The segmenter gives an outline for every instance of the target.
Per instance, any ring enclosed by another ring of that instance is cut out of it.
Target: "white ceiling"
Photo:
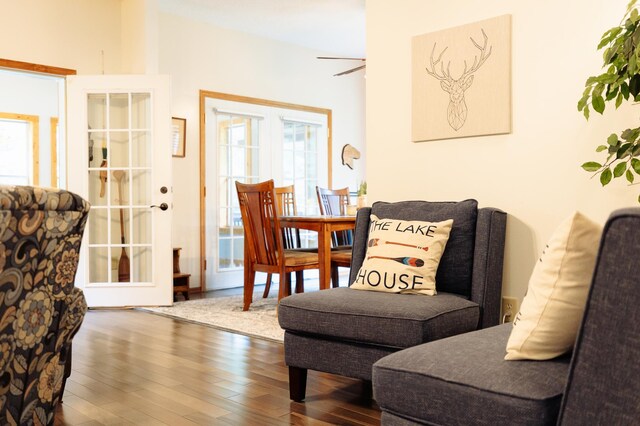
[[[232,29],[321,51],[331,55],[344,56],[365,57],[365,0],[159,0],[160,9],[170,13],[204,21],[220,27]]]

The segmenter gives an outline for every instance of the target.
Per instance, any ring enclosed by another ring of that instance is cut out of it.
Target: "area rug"
[[[265,339],[278,342],[283,342],[285,332],[279,326],[276,313],[277,297],[269,298],[255,297],[248,311],[242,311],[243,301],[243,296],[230,296],[177,302],[171,307],[147,307],[139,309],[162,315],[212,327],[229,332]]]

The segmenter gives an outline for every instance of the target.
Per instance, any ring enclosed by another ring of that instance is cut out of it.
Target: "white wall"
[[[367,164],[370,201],[414,199],[445,200],[477,199],[481,205],[501,208],[509,213],[503,294],[523,298],[533,265],[549,236],[562,219],[576,209],[602,224],[613,209],[625,206],[635,206],[639,189],[617,181],[604,189],[579,167],[584,161],[602,159],[594,150],[610,134],[638,124],[638,109],[627,105],[614,112],[608,105],[604,117],[594,113],[588,123],[575,108],[587,77],[601,72],[601,53],[595,49],[603,32],[619,23],[628,0],[569,0],[561,2],[548,0],[519,2],[455,0],[443,1],[401,0],[396,2],[367,0],[367,70],[366,109]],[[417,143],[411,143],[411,40],[414,36],[504,14],[512,14],[512,99],[513,129],[512,134]]]
[[[348,69],[351,63],[336,63],[314,59],[319,52],[234,31],[161,12],[159,22],[160,46],[159,73],[173,75],[173,116],[187,118],[186,158],[173,158],[174,203],[173,244],[181,248],[181,269],[192,274],[191,286],[199,285],[200,234],[199,217],[199,90],[220,92],[330,109],[333,113],[333,187],[350,186],[354,191],[356,183],[364,177],[364,78],[361,72],[342,77],[332,77],[336,72]],[[356,161],[356,170],[351,170],[341,164],[340,157],[342,145],[351,143],[363,153],[362,158]]]

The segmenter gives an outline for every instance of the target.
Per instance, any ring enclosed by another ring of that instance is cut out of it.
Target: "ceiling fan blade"
[[[342,57],[332,57],[320,56],[316,58],[318,59],[322,59],[339,60],[349,60],[366,61],[366,58],[360,58]]]
[[[334,74],[334,76],[340,76],[352,73],[359,70],[364,69],[366,66],[366,64],[357,67],[340,73]]]

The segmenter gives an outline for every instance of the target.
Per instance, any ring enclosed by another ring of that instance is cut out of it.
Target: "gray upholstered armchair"
[[[65,377],[69,372],[71,339],[79,328],[87,308],[83,293],[74,284],[82,235],[90,206],[80,197],[67,191],[19,186],[0,186],[0,424],[54,424],[54,410],[62,395]]]
[[[279,308],[279,322],[285,333],[285,362],[289,366],[290,396],[295,402],[305,399],[307,370],[311,369],[370,381],[374,362],[391,353],[423,343],[498,324],[499,320],[506,219],[506,213],[493,208],[478,208],[475,199],[458,202],[440,202],[410,201],[393,203],[377,202],[370,208],[360,209],[357,216],[349,283],[353,283],[365,257],[371,213],[383,218],[430,221],[454,220],[449,240],[439,265],[436,276],[437,296],[429,296],[398,294],[338,288],[312,293],[298,294],[282,299]]]
[[[640,293],[640,208],[617,210],[610,217],[604,229],[584,315],[572,353],[545,361],[505,361],[504,357],[512,325],[506,324],[429,343],[398,352],[377,362],[373,370],[373,388],[375,397],[382,410],[382,423],[386,425],[412,425],[416,424],[441,425],[638,425],[640,418]]]

